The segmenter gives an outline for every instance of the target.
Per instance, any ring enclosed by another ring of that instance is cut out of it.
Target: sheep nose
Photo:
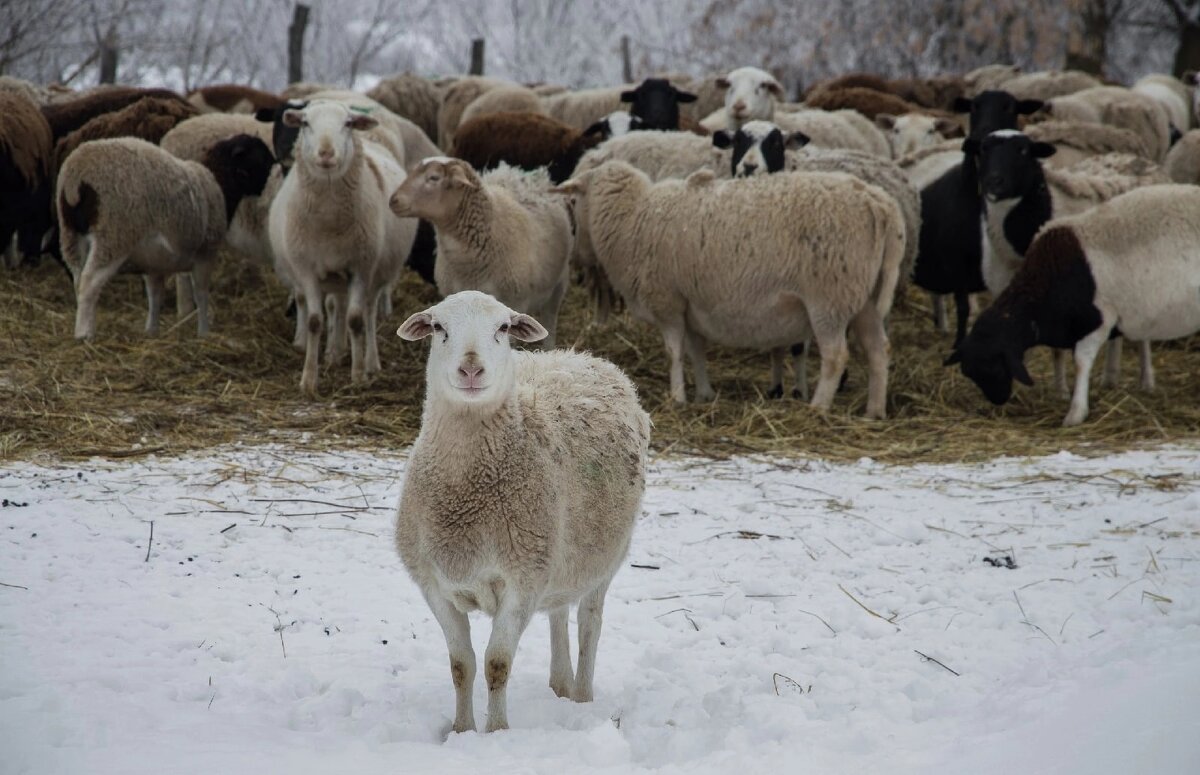
[[[468,363],[460,366],[458,370],[460,374],[467,378],[469,381],[473,381],[484,372],[484,366],[474,363]]]
[[[734,112],[737,113],[744,112],[746,108],[746,104],[743,100],[739,100],[734,103],[733,108]]]
[[[322,147],[318,149],[318,159],[323,162],[333,161],[334,151],[332,147]]]

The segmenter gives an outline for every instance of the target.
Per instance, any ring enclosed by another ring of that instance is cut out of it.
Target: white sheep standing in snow
[[[573,351],[525,352],[511,350],[510,339],[531,342],[547,335],[540,323],[480,292],[464,290],[407,319],[397,333],[408,341],[431,337],[421,431],[412,449],[397,515],[396,544],[403,563],[425,597],[446,638],[456,699],[454,732],[475,730],[472,696],[476,665],[467,613],[481,609],[494,620],[483,664],[488,687],[487,732],[508,728],[506,690],[520,637],[536,611],[549,612],[551,637],[550,686],[558,696],[585,703],[593,698],[593,677],[605,595],[626,554],[644,490],[650,419],[640,406],[635,387],[616,365]],[[568,617],[571,604],[578,604],[579,663],[573,672],[569,650]]]

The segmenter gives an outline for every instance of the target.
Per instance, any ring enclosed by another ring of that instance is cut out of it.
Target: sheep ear
[[[548,336],[548,331],[535,319],[527,314],[519,313],[513,313],[509,320],[509,336],[525,342],[534,342],[542,340]]]
[[[432,318],[428,311],[412,314],[396,331],[398,336],[408,341],[417,341],[430,336],[433,332]]]
[[[784,145],[786,149],[797,150],[809,144],[811,138],[802,131],[798,131],[789,132],[785,138]]]
[[[293,109],[285,110],[282,116],[282,123],[289,128],[299,128],[302,124],[303,120],[303,116],[301,111]]]
[[[572,178],[562,182],[556,186],[549,189],[550,193],[573,195],[583,194],[585,189],[583,183],[578,179]]]
[[[875,121],[877,126],[883,129],[893,129],[896,121],[896,116],[884,113],[876,114]]]
[[[360,131],[366,131],[374,128],[378,125],[378,121],[374,118],[370,116],[356,113],[351,116],[346,125],[353,130]]]
[[[723,77],[716,78],[715,85],[716,87],[724,90],[730,88],[731,82],[727,78]]]
[[[1036,158],[1047,158],[1054,155],[1056,152],[1056,147],[1051,144],[1043,142],[1036,142],[1031,145],[1032,155]]]
[[[724,149],[732,146],[733,138],[731,134],[725,130],[716,130],[712,136],[712,142],[715,147]]]
[[[960,113],[970,113],[972,106],[972,100],[964,97],[956,97],[952,106],[954,111]]]
[[[764,85],[776,98],[781,100],[784,99],[784,90],[781,84],[774,80],[765,82]]]
[[[264,123],[272,123],[275,121],[277,110],[272,108],[260,108],[254,114],[257,121]]]
[[[469,176],[464,168],[463,163],[449,165],[446,170],[448,180],[453,185],[471,189],[479,189],[479,184]]]
[[[623,91],[620,96],[620,101],[624,103],[632,103],[636,98],[636,90],[631,90],[629,91]]]
[[[1197,71],[1193,70],[1188,70],[1183,73],[1181,81],[1187,85],[1197,85]]]
[[[1017,104],[1016,113],[1023,115],[1028,115],[1034,113],[1043,107],[1044,103],[1040,100],[1029,99],[1025,100],[1020,100]]]
[[[1012,352],[1007,353],[1007,361],[1013,376],[1016,380],[1027,386],[1034,386],[1034,381],[1025,368],[1022,356]]]
[[[697,95],[676,89],[675,94],[677,102],[682,103],[691,103],[697,101]]]

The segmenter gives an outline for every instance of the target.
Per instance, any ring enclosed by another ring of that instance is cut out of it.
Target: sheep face
[[[733,177],[748,177],[758,174],[770,174],[784,169],[786,161],[786,150],[800,148],[809,142],[808,136],[798,131],[784,134],[778,126],[768,121],[750,121],[733,133],[723,130],[713,133],[713,145],[718,148],[732,148],[731,159]]]
[[[958,364],[963,374],[978,386],[990,402],[996,405],[1004,405],[1012,396],[1014,379],[1032,387],[1033,381],[1023,364],[1024,351],[999,318],[985,311],[969,334],[952,354],[943,363],[948,366]]]
[[[409,174],[405,181],[392,195],[389,201],[389,207],[397,216],[423,218],[438,222],[453,217],[463,197],[468,191],[478,189],[481,184],[477,175],[465,161],[446,157],[432,157],[424,160]]]
[[[784,89],[775,78],[761,69],[752,67],[743,67],[733,71],[723,78],[717,80],[717,87],[726,89],[725,100],[725,109],[732,126],[739,127],[747,121],[756,120],[772,120],[774,113],[775,101],[784,99]]]
[[[620,101],[631,103],[630,114],[639,117],[644,124],[644,128],[655,130],[677,130],[679,126],[679,103],[692,103],[697,99],[696,95],[678,89],[665,79],[650,78],[644,81],[634,90],[622,92]]]
[[[1040,100],[1018,100],[1009,93],[1002,91],[985,91],[973,98],[957,98],[953,107],[958,113],[970,113],[970,129],[967,138],[977,143],[992,132],[1004,129],[1016,129],[1018,124],[1018,116],[1032,114],[1044,107]]]
[[[1055,147],[1047,143],[1033,141],[1022,133],[1015,130],[1002,130],[986,136],[980,146],[979,178],[982,192],[989,201],[996,202],[1021,197],[1038,183],[1040,168],[1039,159],[1054,155]]]
[[[951,120],[914,113],[897,116],[882,114],[877,115],[875,120],[877,125],[886,132],[895,159],[915,151],[934,146],[958,132],[958,126]]]
[[[304,165],[310,171],[333,178],[340,178],[348,172],[356,156],[354,132],[369,130],[377,125],[377,121],[369,116],[340,103],[323,101],[314,101],[301,110],[289,109],[283,113],[282,121],[285,126],[300,130],[293,152],[297,162]]]
[[[532,343],[547,337],[547,330],[532,317],[512,310],[488,294],[476,291],[464,291],[449,296],[438,304],[409,317],[396,332],[402,338],[411,342],[432,336],[426,374],[429,399],[476,407],[494,407],[504,402],[512,392],[516,373],[510,338]]]

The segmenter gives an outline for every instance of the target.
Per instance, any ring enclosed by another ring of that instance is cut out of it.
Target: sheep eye
[[[508,323],[500,324],[499,331],[501,333],[508,333],[510,326]]]
[[[445,331],[444,327],[440,323],[434,322],[433,325],[433,330],[440,333],[444,333]]]
[[[438,183],[441,179],[441,175],[430,175],[427,179],[429,183]]]

